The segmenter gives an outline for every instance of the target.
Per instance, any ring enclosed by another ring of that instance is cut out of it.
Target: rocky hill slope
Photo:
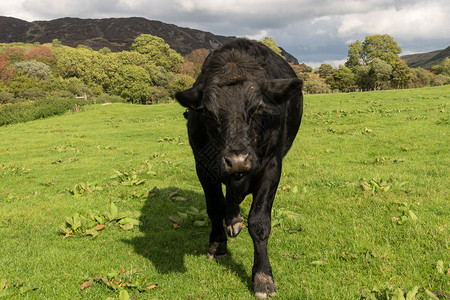
[[[5,43],[14,42],[35,43],[33,42],[48,43],[57,38],[65,45],[75,47],[80,44],[86,45],[96,50],[107,47],[114,51],[128,50],[136,37],[142,34],[151,34],[162,38],[176,51],[183,55],[187,54],[196,49],[203,48],[213,50],[236,37],[230,36],[222,36],[199,30],[179,27],[171,24],[136,17],[128,18],[90,19],[64,18],[47,21],[39,21],[29,22],[14,18],[0,16],[0,42]],[[298,64],[297,59],[283,50],[283,54],[290,63]]]

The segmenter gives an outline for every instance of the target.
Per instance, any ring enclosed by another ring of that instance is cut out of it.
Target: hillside
[[[39,21],[29,22],[15,18],[0,16],[0,43],[18,42],[31,43],[37,42],[42,43],[48,43],[57,38],[65,45],[75,47],[80,44],[86,45],[96,50],[107,47],[115,52],[129,49],[135,38],[141,34],[151,34],[162,38],[176,51],[183,55],[187,54],[196,49],[203,48],[213,50],[236,37],[216,35],[212,33],[188,28],[179,27],[175,25],[137,17],[125,18],[92,19],[64,18],[47,21]],[[282,49],[282,53],[291,63],[298,64],[297,59]]]
[[[421,67],[425,69],[431,69],[435,65],[440,64],[446,57],[450,57],[450,46],[445,49],[433,51],[425,53],[421,53],[409,55],[401,56],[406,62],[408,66],[414,68]]]

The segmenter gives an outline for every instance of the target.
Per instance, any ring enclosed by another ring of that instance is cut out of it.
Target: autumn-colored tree
[[[312,72],[313,68],[309,66],[304,63],[301,64],[294,67],[297,67],[294,70],[297,72],[298,69],[298,72],[304,73],[308,73]]]
[[[13,46],[15,47],[11,47],[5,50],[4,55],[9,61],[11,63],[12,63],[24,60],[25,58],[25,49],[19,46]]]
[[[10,78],[14,76],[15,72],[15,70],[10,66],[10,62],[9,61],[5,56],[1,55],[0,56],[0,80],[4,81],[2,82],[7,82]]]
[[[201,71],[201,67],[206,59],[210,53],[209,49],[201,48],[199,49],[193,50],[192,52],[188,54],[184,57],[185,61],[186,62],[191,63],[193,68],[194,73],[193,77],[197,77],[200,73]],[[190,70],[188,65],[184,65],[182,70],[186,73],[181,73],[177,72],[177,73],[182,74],[191,75],[185,72]]]
[[[185,75],[193,77],[195,77],[196,73],[193,63],[189,61],[185,61],[176,71],[177,74]]]
[[[204,62],[210,53],[209,49],[201,48],[200,49],[196,49],[191,52],[184,57],[185,61],[187,61],[191,62],[194,66],[195,67],[200,67]]]
[[[53,59],[53,55],[51,49],[45,46],[37,46],[39,47],[34,47],[29,50],[26,55],[26,59],[33,59],[37,61],[44,62],[49,62]]]

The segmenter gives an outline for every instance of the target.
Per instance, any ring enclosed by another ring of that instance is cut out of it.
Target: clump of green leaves
[[[78,152],[76,148],[73,144],[66,142],[67,143],[55,145],[51,147],[50,151],[58,152],[62,152],[73,151]]]
[[[441,118],[437,121],[436,122],[437,125],[449,125],[450,123],[450,116],[445,117]]]
[[[75,184],[72,188],[68,188],[67,191],[74,196],[79,197],[84,196],[88,194],[92,194],[95,191],[102,191],[103,187],[97,183],[91,183],[85,182],[87,183],[81,183]]]
[[[5,165],[0,166],[0,178],[2,178],[8,176],[17,176],[23,175],[31,171],[31,169],[26,169],[22,167],[19,167],[13,164],[9,165],[11,166],[3,166]]]
[[[388,192],[391,188],[396,187],[402,187],[408,183],[406,182],[400,182],[391,178],[386,180],[387,179],[377,178],[373,178],[369,180],[363,178],[361,183],[360,186],[364,191],[369,191],[373,193],[384,192]]]
[[[406,158],[394,158],[378,157],[380,158],[376,158],[373,162],[373,164],[377,164],[394,163],[392,164],[404,162],[406,161]]]
[[[13,193],[7,191],[1,190],[0,191],[0,203],[2,202],[7,203],[11,203],[15,201],[15,200],[19,198],[19,196]]]
[[[105,225],[114,225],[125,230],[129,230],[133,229],[135,225],[140,225],[139,221],[130,217],[130,212],[119,212],[117,206],[113,203],[111,203],[109,208],[110,209],[102,213],[95,213],[91,211],[85,216],[75,213],[71,216],[65,218],[65,224],[60,229],[60,233],[64,235],[64,238],[71,237],[75,235],[90,236],[94,237],[98,236],[99,232],[105,228]]]
[[[281,207],[277,207],[272,210],[272,226],[273,228],[278,227],[283,230],[287,231],[289,233],[295,233],[303,230],[303,228],[299,223],[300,219],[300,215],[294,212],[285,209]]]
[[[121,229],[128,230],[133,229],[134,225],[139,225],[140,223],[139,221],[130,217],[129,218],[129,213],[125,212],[119,212],[117,208],[114,204],[115,203],[111,203],[109,211],[104,212],[104,216],[106,217],[108,222],[118,224]]]
[[[209,223],[209,219],[207,214],[206,209],[199,209],[193,206],[182,207],[177,204],[183,203],[189,200],[186,196],[180,195],[178,189],[176,191],[169,193],[169,199],[173,201],[178,207],[178,211],[176,216],[170,216],[169,219],[173,224],[173,227],[176,229],[180,227],[182,223],[187,222],[191,223],[193,226],[200,227],[207,226]]]
[[[166,137],[161,138],[157,140],[159,143],[163,143],[164,142],[173,144],[182,145],[184,144],[181,137],[180,136],[176,137],[164,136]]]
[[[136,170],[132,169],[133,170],[127,170],[121,171],[113,169],[114,173],[109,179],[115,180],[115,183],[126,186],[136,186],[142,184],[147,181],[147,178],[142,178],[143,175],[155,176],[156,172],[152,170],[153,165],[147,160],[143,166]]]
[[[190,206],[184,210],[177,213],[181,220],[186,221],[190,220],[194,226],[199,227],[207,226],[209,221],[209,219],[207,215],[206,209],[199,209],[193,206]]]
[[[379,299],[394,300],[417,300],[421,299],[434,300],[439,300],[438,296],[444,293],[429,290],[423,287],[415,286],[410,290],[405,290],[401,288],[389,289],[383,289],[381,290],[377,288],[373,288],[371,291],[367,290],[363,291],[362,299],[379,300]],[[448,295],[442,295],[447,298]]]
[[[402,225],[406,223],[407,222],[414,222],[418,220],[418,218],[416,214],[410,208],[408,204],[404,203],[398,208],[400,214],[402,214],[398,217],[395,217],[395,215],[392,219],[393,222],[399,225]]]
[[[4,297],[21,296],[23,297],[25,293],[38,289],[38,286],[33,284],[26,284],[24,280],[22,280],[18,282],[11,283],[9,282],[5,279],[0,279],[0,298]]]
[[[89,278],[81,285],[81,289],[84,290],[90,287],[94,282],[102,284],[113,290],[119,290],[123,291],[128,290],[132,290],[140,292],[143,292],[151,290],[157,287],[157,284],[153,283],[149,278],[140,276],[137,269],[131,268],[128,272],[125,268],[121,268],[119,271],[113,270],[99,274],[98,274],[91,278]],[[128,291],[126,293],[128,296]],[[125,292],[123,294],[125,297]]]

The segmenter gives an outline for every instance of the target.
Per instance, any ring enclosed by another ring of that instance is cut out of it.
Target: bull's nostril
[[[224,157],[224,161],[226,165],[228,168],[232,168],[232,163],[230,159],[226,157]]]

